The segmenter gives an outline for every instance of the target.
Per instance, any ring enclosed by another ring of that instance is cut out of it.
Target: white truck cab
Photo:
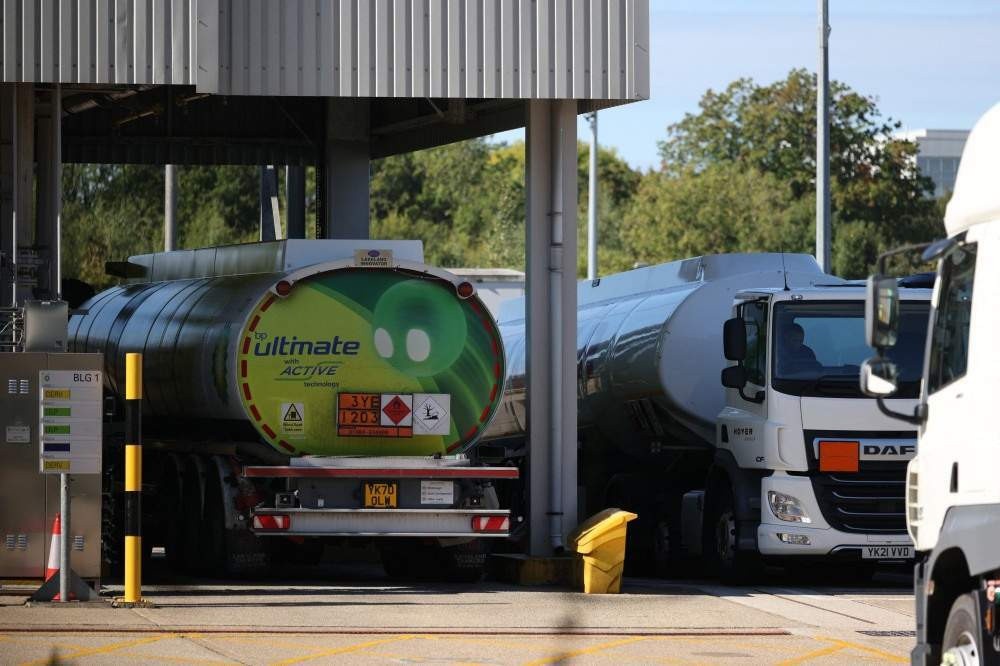
[[[998,104],[977,123],[967,142],[945,223],[948,238],[928,246],[923,258],[938,261],[919,408],[912,414],[900,415],[919,426],[919,454],[909,463],[907,491],[907,525],[920,556],[915,572],[917,643],[911,655],[913,664],[1000,664],[1000,449],[993,412],[1000,369],[1000,355],[996,343],[1000,320],[1000,111]],[[870,279],[869,331],[881,354],[862,366],[861,384],[869,395],[889,396],[897,384],[894,364],[885,359],[908,335],[897,327],[898,295],[880,274]]]
[[[713,484],[709,482],[705,526],[717,540],[729,540],[736,560],[754,539],[757,551],[768,560],[815,558],[824,562],[867,563],[908,561],[915,555],[906,531],[904,509],[905,467],[916,451],[916,429],[885,415],[874,401],[860,392],[857,382],[859,366],[872,353],[865,341],[865,287],[831,278],[831,284],[792,289],[772,288],[737,292],[732,319],[724,326],[725,358],[737,362],[724,370],[722,381],[727,388],[726,405],[717,419],[717,462],[732,458],[737,469],[727,471],[732,479],[759,474],[759,521],[738,521],[712,505]],[[901,327],[908,332],[906,339],[889,353],[900,369],[900,390],[891,402],[894,409],[912,411],[918,400],[930,288],[902,288]],[[716,543],[716,551],[725,550],[725,543]]]

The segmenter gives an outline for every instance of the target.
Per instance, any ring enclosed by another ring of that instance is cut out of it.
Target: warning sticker
[[[8,425],[6,428],[6,435],[5,439],[6,443],[30,443],[31,439],[30,434],[30,426],[20,425]]]
[[[338,398],[337,421],[338,435],[344,437],[413,437],[412,421],[412,395],[359,393],[339,393]]]
[[[384,426],[412,426],[413,421],[412,414],[412,406],[413,396],[402,394],[381,394],[381,401],[382,406],[380,424]]]
[[[441,480],[421,480],[421,504],[430,505],[450,505],[454,503],[454,482]]]
[[[450,410],[450,394],[415,394],[412,399],[415,406],[413,421],[414,434],[421,435],[448,435],[451,429]]]
[[[303,403],[282,403],[280,409],[280,414],[281,432],[286,435],[293,436],[300,436],[304,435],[305,425],[305,412]]]

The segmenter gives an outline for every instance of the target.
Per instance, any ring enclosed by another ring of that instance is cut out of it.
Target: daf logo
[[[862,448],[862,454],[865,456],[911,456],[915,454],[916,450],[915,445],[893,444],[880,445],[878,444],[864,444]]]

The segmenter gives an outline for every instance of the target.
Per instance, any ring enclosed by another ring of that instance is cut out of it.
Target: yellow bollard
[[[584,568],[584,593],[619,593],[624,565],[626,545],[627,523],[637,518],[637,515],[620,509],[611,508],[598,513],[582,523],[568,537],[575,551],[583,556]]]
[[[129,607],[144,604],[141,595],[141,564],[142,560],[141,527],[142,449],[141,433],[142,393],[142,353],[126,353],[126,434],[125,457],[125,555],[124,596],[115,605]]]

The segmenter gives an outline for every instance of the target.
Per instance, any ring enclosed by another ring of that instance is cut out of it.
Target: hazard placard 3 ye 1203
[[[358,437],[391,437],[408,438],[417,435],[448,435],[451,429],[450,406],[450,394],[403,394],[357,393],[338,393],[337,426],[339,436]]]

